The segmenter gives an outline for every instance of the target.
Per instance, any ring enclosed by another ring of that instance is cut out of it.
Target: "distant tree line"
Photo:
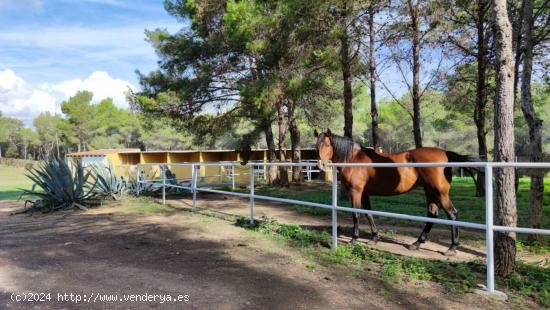
[[[84,95],[80,93],[66,101],[65,113],[56,115],[49,112],[40,113],[33,121],[33,127],[28,127],[21,121],[13,117],[0,116],[0,156],[5,157],[35,159],[41,159],[57,155],[57,146],[61,157],[68,152],[106,148],[121,148],[130,147],[145,150],[221,149],[238,149],[242,144],[242,136],[249,133],[250,123],[243,121],[238,125],[219,135],[209,135],[206,139],[175,124],[169,119],[149,117],[139,112],[116,107],[109,98],[96,103],[84,105],[83,110],[87,113],[68,112],[76,107],[76,101],[89,98],[90,94]],[[425,96],[425,104],[423,111],[426,117],[422,124],[423,139],[426,145],[442,147],[464,153],[474,153],[477,149],[476,140],[470,138],[476,134],[475,124],[467,110],[467,101],[476,99],[456,93],[456,96],[468,99],[457,102],[449,101],[449,95],[442,91],[434,90]],[[386,152],[394,152],[414,148],[414,142],[409,137],[413,127],[406,111],[391,98],[381,98],[377,105],[379,123],[378,127],[379,147]],[[356,104],[352,110],[355,117],[354,132],[361,133],[355,137],[369,146],[371,133],[369,106]],[[550,87],[537,83],[533,85],[533,99],[542,119],[548,119],[550,115]],[[529,133],[524,119],[518,109],[515,116],[517,148],[519,154],[529,154]],[[297,125],[302,136],[299,146],[303,148],[313,147],[313,126],[306,116],[300,113],[297,118]],[[332,107],[333,118],[324,120],[320,127],[343,128],[343,107],[335,102]],[[366,86],[358,85],[354,99],[359,102],[369,102],[369,91]],[[550,127],[543,126],[543,149],[550,150]],[[267,148],[265,140],[261,139],[250,145],[253,148]],[[459,92],[474,85],[462,85],[456,87],[452,92]],[[286,136],[284,142],[285,149],[290,147],[290,137]],[[488,148],[492,150],[492,139],[488,139]],[[490,118],[487,125],[492,126]],[[492,131],[487,134],[492,138]]]
[[[173,149],[184,149],[192,147],[191,140],[187,134],[177,131],[168,123],[160,119],[154,120],[144,118],[138,113],[116,107],[110,99],[104,99],[93,105],[92,101],[93,93],[82,90],[61,104],[62,114],[53,114],[49,112],[40,113],[33,121],[33,127],[28,127],[19,119],[0,115],[0,157],[9,157],[25,159],[43,159],[55,157],[61,157],[70,152],[107,148],[139,148],[144,150]]]

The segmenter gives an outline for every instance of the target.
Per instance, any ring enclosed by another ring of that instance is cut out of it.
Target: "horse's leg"
[[[433,222],[427,222],[417,241],[416,241],[408,247],[409,249],[413,250],[417,250],[419,249],[421,244],[427,241],[430,232],[433,226]],[[430,218],[437,218],[438,211],[438,207],[433,198],[433,197],[427,194],[427,216]]]
[[[354,212],[353,215],[353,220],[354,228],[353,226],[352,244],[354,244],[359,236],[359,213]],[[352,204],[353,208],[361,208],[361,194],[359,191],[351,190],[349,191]]]
[[[366,214],[366,216],[369,222],[371,230],[371,234],[372,240],[374,243],[378,242],[379,238],[379,234],[372,215],[370,214]],[[370,202],[369,196],[364,193],[363,192],[362,199],[362,207],[365,209],[372,210]]]
[[[443,194],[441,198],[441,204],[445,211],[449,219],[454,221],[457,220],[458,212],[454,207],[451,201],[447,194]],[[445,254],[447,256],[452,256],[456,255],[456,250],[459,245],[459,231],[458,226],[451,225],[451,232],[452,242],[450,247]]]

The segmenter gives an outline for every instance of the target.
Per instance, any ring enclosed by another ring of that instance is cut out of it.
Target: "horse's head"
[[[329,128],[327,131],[319,134],[316,129],[314,132],[315,137],[317,138],[316,147],[319,153],[319,160],[318,165],[321,170],[325,171],[326,163],[331,162],[334,156],[334,149],[332,141],[332,134]]]

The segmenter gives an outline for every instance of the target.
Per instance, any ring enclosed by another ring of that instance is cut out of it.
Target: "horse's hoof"
[[[408,249],[411,250],[419,250],[420,248],[420,243],[418,242],[416,242],[408,246]]]
[[[457,253],[456,249],[450,249],[448,250],[443,254],[448,257],[456,256],[457,254]]]
[[[357,238],[352,238],[352,240],[350,242],[351,245],[356,245],[358,243]]]
[[[373,236],[371,240],[368,242],[371,244],[377,244],[379,240],[379,236],[378,235],[374,235],[376,236]]]

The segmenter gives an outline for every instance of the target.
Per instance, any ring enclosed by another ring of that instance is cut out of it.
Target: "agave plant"
[[[22,196],[31,196],[39,199],[33,200],[29,200],[33,209],[40,210],[46,212],[77,207],[77,208],[85,210],[91,205],[99,203],[97,194],[94,190],[95,186],[94,182],[89,182],[94,179],[90,171],[85,171],[81,163],[77,162],[73,169],[62,159],[58,158],[42,162],[38,167],[27,169],[26,176],[34,182],[31,190],[22,189],[23,193]]]
[[[157,177],[158,178],[153,179],[159,172],[159,170],[154,170],[147,174],[142,174],[140,178],[145,179],[152,179],[151,182],[141,183],[139,187],[139,196],[157,196],[161,195],[162,191],[162,179]],[[165,173],[165,181],[167,185],[182,185],[178,183],[177,176],[170,170],[166,168]],[[135,179],[126,181],[126,189],[127,193],[138,196],[137,182]],[[165,188],[165,194],[176,194],[188,191],[177,187],[173,187],[169,186]]]
[[[100,195],[117,200],[119,199],[124,192],[126,188],[125,183],[122,178],[118,178],[115,174],[112,166],[110,163],[108,166],[100,164],[92,164],[91,167],[92,177],[91,182],[95,182],[95,187],[94,191]]]
[[[142,183],[139,187],[139,196],[159,196],[162,192],[162,188],[160,184],[150,183]],[[138,196],[138,194],[137,185],[135,181],[133,182],[129,182],[128,185],[128,192],[133,195]],[[169,191],[168,187],[167,189],[166,188],[167,192]]]

